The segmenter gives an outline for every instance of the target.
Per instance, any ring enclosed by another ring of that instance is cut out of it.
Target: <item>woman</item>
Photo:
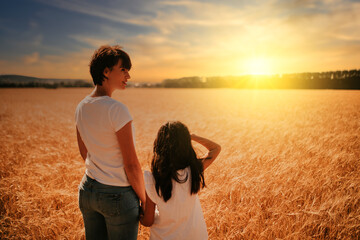
[[[118,46],[103,46],[94,52],[90,65],[90,71],[95,87],[94,91],[83,99],[77,106],[75,115],[78,145],[81,155],[85,162],[86,172],[79,186],[79,206],[83,216],[86,239],[137,239],[140,200],[144,205],[146,199],[143,174],[135,151],[132,128],[132,118],[126,106],[120,102],[111,98],[112,93],[117,89],[125,89],[130,75],[131,61],[127,53]]]

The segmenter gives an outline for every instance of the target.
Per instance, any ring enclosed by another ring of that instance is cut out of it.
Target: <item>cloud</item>
[[[132,23],[127,19],[134,18],[134,15],[128,12],[121,4],[117,4],[117,6],[106,6],[106,2],[93,3],[90,1],[83,1],[61,0],[55,0],[51,1],[43,0],[37,0],[37,1],[47,5],[50,5],[62,9],[70,11],[89,15],[106,19],[117,22],[126,23]]]
[[[88,44],[94,48],[98,48],[99,46],[106,45],[112,45],[116,44],[116,40],[112,38],[109,37],[105,38],[99,38],[82,35],[70,35],[69,37],[79,42]]]
[[[62,9],[98,17],[116,22],[150,27],[154,27],[164,34],[171,32],[175,26],[184,25],[211,26],[222,26],[241,25],[245,23],[242,19],[251,17],[251,14],[247,14],[246,7],[237,9],[229,5],[218,3],[208,3],[192,1],[178,1],[174,2],[166,1],[152,1],[150,7],[148,1],[140,1],[142,11],[136,12],[131,12],[127,11],[124,5],[112,6],[106,6],[106,2],[99,4],[89,2],[91,1],[84,2],[65,0],[56,0],[52,1],[36,0],[45,4],[54,6]],[[262,7],[269,4],[263,2]],[[182,10],[186,7],[186,11]]]
[[[30,20],[29,23],[30,28],[33,29],[37,29],[39,26],[38,22],[34,21],[35,20]]]
[[[37,52],[36,52],[32,53],[33,54],[23,56],[23,58],[22,58],[25,64],[33,64],[38,62],[40,58],[39,57],[39,53]]]
[[[70,40],[67,46],[77,45],[69,51],[58,56],[41,51],[38,56],[33,54],[39,50],[34,48],[32,53],[22,58],[31,67],[26,67],[27,72],[33,71],[43,76],[51,73],[74,78],[88,78],[88,61],[96,47],[105,44],[121,44],[132,58],[134,66],[131,74],[134,81],[158,81],[167,78],[196,75],[204,76],[217,75],[238,75],[245,72],[246,60],[261,57],[272,63],[274,73],[330,70],[326,66],[339,69],[354,66],[360,56],[359,48],[360,44],[360,16],[356,13],[360,12],[360,3],[336,0],[280,0],[243,2],[239,1],[150,1],[136,1],[123,5],[110,2],[83,1],[57,0],[52,1],[38,0],[45,4],[74,13],[79,18],[84,15],[91,16],[91,26],[97,26],[87,31],[71,31],[60,34]],[[45,31],[37,34],[32,34],[28,41],[33,46],[42,46],[47,37]],[[38,24],[29,22],[30,27],[36,29]],[[62,49],[60,47],[47,45],[46,48]],[[1,62],[2,67],[8,63]]]
[[[34,36],[32,40],[32,43],[31,44],[36,47],[41,46],[43,42],[43,36],[42,34],[38,34]]]
[[[288,16],[284,23],[287,27],[297,31],[296,36],[303,35],[304,40],[312,42],[314,46],[326,49],[335,45],[339,45],[347,44],[351,41],[360,41],[360,32],[354,30],[360,28],[360,16],[357,14],[360,10],[360,3],[356,3],[348,2],[347,4],[337,1],[332,1],[331,4],[326,1],[321,2],[326,5],[323,10],[309,13],[304,13],[300,11],[289,15]]]
[[[89,64],[92,53],[93,55],[93,50],[83,49],[77,52],[69,53],[60,56],[54,55],[41,55],[41,58],[37,52],[24,56],[21,59],[23,63],[19,68],[19,61],[13,60],[0,60],[0,72],[3,74],[17,74],[37,77],[46,78],[58,78],[81,79],[91,79],[89,72]]]

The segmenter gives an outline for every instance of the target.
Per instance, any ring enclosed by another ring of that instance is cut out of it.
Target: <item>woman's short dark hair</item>
[[[95,51],[92,57],[90,64],[90,72],[95,86],[96,85],[102,85],[103,80],[106,78],[103,73],[106,68],[112,69],[118,62],[120,59],[122,62],[122,67],[130,71],[132,64],[129,55],[124,51],[123,51],[121,46],[117,45],[112,46],[104,45]]]
[[[168,122],[159,129],[157,137],[154,142],[154,146],[153,151],[154,153],[151,165],[151,169],[155,180],[155,187],[158,195],[163,198],[165,202],[171,198],[172,192],[172,179],[180,183],[186,182],[189,177],[191,182],[191,189],[190,194],[196,194],[200,189],[200,184],[203,188],[205,185],[202,161],[198,159],[192,146],[190,134],[188,129],[182,122],[177,121],[175,122]],[[187,176],[183,179],[179,179],[178,170],[187,168],[190,167],[191,172],[191,176]]]

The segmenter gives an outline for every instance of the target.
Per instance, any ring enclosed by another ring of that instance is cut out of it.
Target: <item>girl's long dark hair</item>
[[[196,194],[200,189],[200,184],[203,188],[205,184],[203,173],[203,166],[201,160],[197,158],[196,154],[191,144],[191,138],[187,127],[182,122],[176,121],[178,122],[169,122],[163,125],[159,130],[156,138],[154,142],[154,146],[153,151],[154,153],[151,165],[151,169],[155,180],[155,187],[158,195],[163,198],[165,202],[171,198],[172,190],[172,179],[180,183],[186,182],[189,176],[184,179],[179,179],[177,172],[179,170],[190,166],[191,172],[191,189],[190,194]]]

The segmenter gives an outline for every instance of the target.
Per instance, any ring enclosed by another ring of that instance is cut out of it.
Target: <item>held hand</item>
[[[140,220],[144,217],[145,208],[145,204],[141,203],[140,202],[139,212],[139,216]]]
[[[140,205],[142,213],[144,214],[145,210],[145,206],[146,204],[145,203],[141,203],[141,205]]]

